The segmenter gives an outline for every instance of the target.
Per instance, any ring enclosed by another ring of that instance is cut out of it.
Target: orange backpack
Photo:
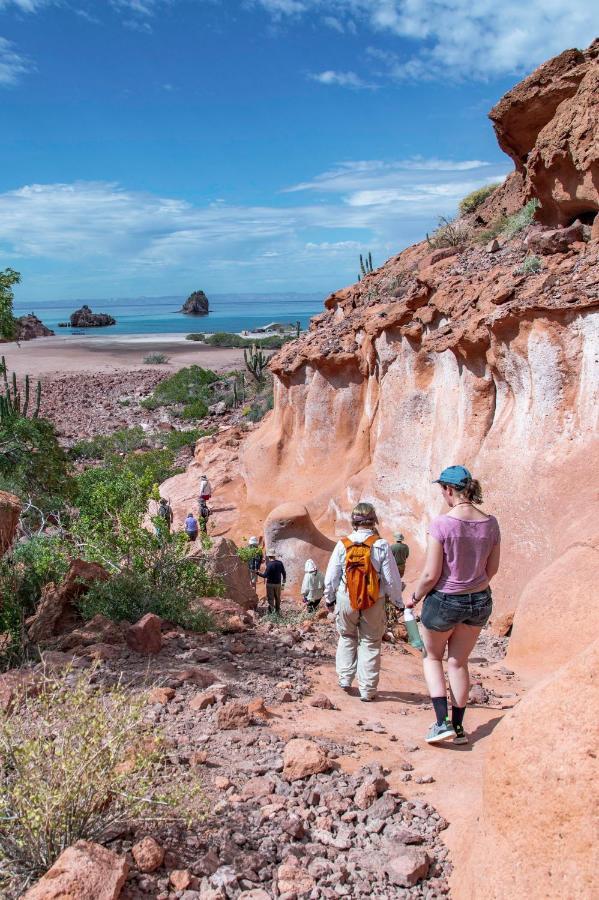
[[[354,543],[348,538],[342,539],[346,552],[346,564],[345,575],[351,606],[354,610],[364,610],[370,608],[379,600],[380,592],[380,582],[379,575],[372,564],[371,555],[371,549],[374,543],[379,539],[379,535],[372,535],[363,542]]]

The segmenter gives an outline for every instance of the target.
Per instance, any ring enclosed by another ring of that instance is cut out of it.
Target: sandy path
[[[194,364],[220,371],[243,366],[243,350],[210,348],[195,342],[186,341],[184,336],[170,335],[162,337],[153,335],[145,336],[132,336],[124,338],[83,337],[61,336],[41,338],[19,344],[13,343],[0,344],[0,354],[5,356],[9,370],[14,371],[19,375],[29,374],[35,377],[58,373],[65,374],[82,371],[91,372],[113,372],[131,368],[171,370]],[[169,358],[169,363],[160,367],[144,365],[143,357],[152,352],[164,352]]]
[[[384,645],[380,692],[376,703],[363,705],[356,696],[349,696],[339,689],[333,664],[325,664],[310,672],[315,692],[322,691],[338,706],[338,712],[316,709],[305,704],[279,708],[277,730],[287,738],[296,733],[360,743],[361,759],[343,758],[339,763],[350,772],[367,762],[374,761],[392,770],[388,781],[408,798],[423,800],[434,806],[450,825],[443,835],[453,863],[458,866],[452,877],[452,898],[461,899],[459,861],[467,859],[476,827],[482,792],[483,766],[488,739],[507,709],[468,706],[465,722],[472,743],[457,747],[450,742],[431,746],[425,743],[423,738],[433,718],[422,672],[421,657],[417,651]],[[482,667],[474,663],[471,667],[472,675],[486,687],[504,695],[499,702],[509,709],[516,701],[520,690],[515,680],[508,682],[501,671],[503,660],[486,665],[483,656],[474,659],[483,661]],[[361,730],[360,721],[365,724],[380,723],[386,733]],[[403,783],[401,765],[406,763],[414,767],[409,781]],[[427,784],[417,784],[415,778],[433,776],[434,782]]]

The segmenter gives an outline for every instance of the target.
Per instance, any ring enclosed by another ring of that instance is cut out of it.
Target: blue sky
[[[359,252],[371,250],[376,264],[424,235],[441,215],[452,215],[460,198],[475,187],[501,178],[513,167],[497,146],[486,112],[508,88],[542,61],[569,46],[585,47],[599,31],[599,6],[584,0],[532,0],[528,3],[487,0],[0,0],[0,269],[9,264],[24,274],[19,300],[184,293],[197,287],[209,291],[328,291],[356,279]]]

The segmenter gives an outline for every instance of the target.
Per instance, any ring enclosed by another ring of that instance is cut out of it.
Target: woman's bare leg
[[[426,651],[426,655],[423,660],[424,675],[430,697],[441,697],[446,696],[446,685],[442,662],[446,646],[454,631],[440,632],[429,630],[421,625],[421,633]]]
[[[469,657],[481,632],[481,628],[462,624],[458,624],[453,630],[448,642],[448,674],[453,705],[460,707],[466,707],[470,686],[468,663]]]

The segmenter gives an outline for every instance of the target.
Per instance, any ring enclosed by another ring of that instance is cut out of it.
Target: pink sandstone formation
[[[506,95],[491,113],[501,146],[514,158],[517,169],[465,223],[475,229],[518,211],[532,196],[541,201],[536,222],[488,244],[471,239],[460,246],[436,249],[423,242],[399,253],[359,282],[332,294],[304,337],[286,347],[272,360],[275,400],[273,412],[245,439],[228,448],[226,433],[198,445],[194,472],[210,464],[217,473],[218,489],[237,510],[228,514],[222,528],[236,537],[256,532],[263,522],[269,538],[302,560],[316,552],[314,534],[333,540],[348,529],[350,508],[362,498],[375,502],[385,535],[400,527],[413,550],[406,574],[413,579],[424,549],[428,519],[442,509],[434,478],[449,463],[465,463],[483,483],[486,507],[496,513],[503,527],[503,562],[494,586],[494,627],[503,634],[513,625],[508,661],[532,688],[528,698],[507,715],[491,738],[481,809],[472,811],[471,858],[454,859],[460,877],[454,885],[455,898],[590,896],[595,873],[588,837],[596,831],[596,803],[590,801],[595,754],[590,742],[597,699],[597,605],[593,590],[597,580],[599,499],[592,475],[598,470],[599,218],[597,119],[597,42],[584,52],[572,50],[550,61]],[[169,483],[174,492],[187,490],[189,475]],[[537,272],[522,266],[535,247]],[[296,565],[290,580],[297,590],[301,567]]]

